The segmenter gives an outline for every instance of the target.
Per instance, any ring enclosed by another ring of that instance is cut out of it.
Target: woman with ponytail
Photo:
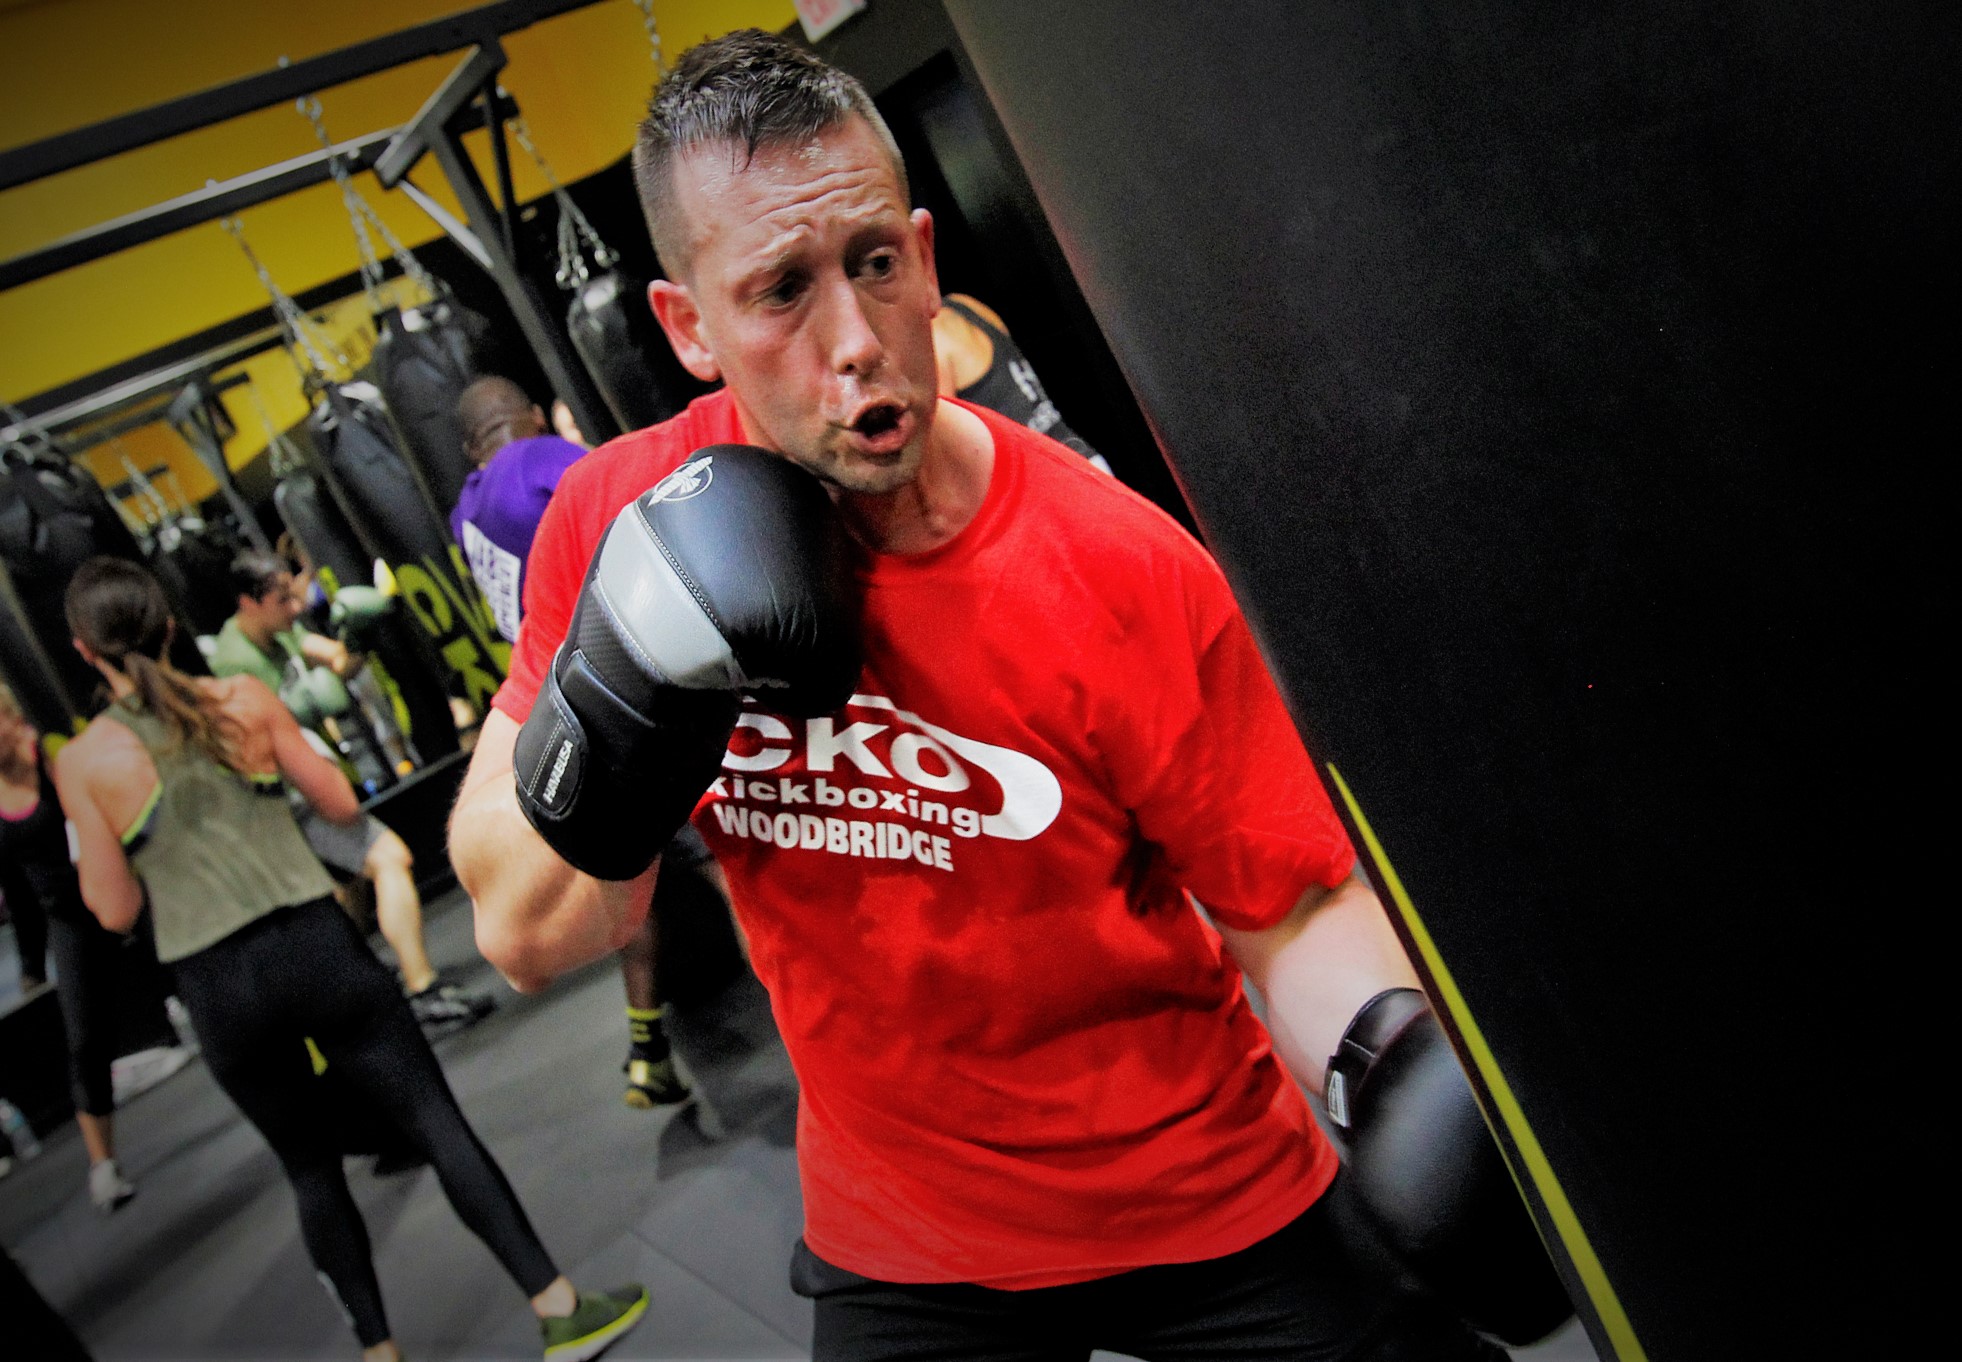
[[[148,900],[160,959],[172,965],[209,1069],[272,1147],[294,1189],[305,1248],[355,1326],[365,1362],[398,1360],[374,1274],[366,1231],[346,1183],[330,1124],[315,1120],[310,1073],[291,1059],[309,1036],[332,1065],[411,1140],[435,1170],[453,1207],[533,1301],[549,1359],[590,1358],[638,1321],[647,1304],[643,1288],[581,1296],[552,1264],[504,1176],[465,1119],[404,997],[332,898],[332,884],[304,840],[284,795],[288,784],[331,822],[352,823],[362,810],[341,769],[315,751],[280,700],[257,678],[193,679],[163,660],[174,627],[160,586],[139,564],[98,557],[82,565],[66,592],[67,619],[78,651],[105,678],[113,702],[57,759],[54,779],[73,827],[82,899],[105,927],[128,931]]]

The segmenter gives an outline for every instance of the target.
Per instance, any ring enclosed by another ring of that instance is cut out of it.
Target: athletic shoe
[[[177,1035],[179,1047],[192,1054],[198,1053],[199,1044],[187,1009],[177,996],[167,996],[164,1005],[169,1021]]]
[[[410,1006],[418,1022],[428,1031],[471,1025],[495,1009],[495,1002],[486,996],[468,992],[452,985],[438,982],[409,997]]]
[[[88,1178],[89,1195],[95,1208],[105,1214],[112,1213],[130,1200],[136,1193],[136,1187],[122,1176],[115,1160],[111,1158],[94,1164],[90,1168]]]
[[[672,1054],[659,1060],[650,1060],[630,1055],[626,1064],[627,1086],[623,1096],[624,1103],[630,1107],[645,1110],[660,1105],[673,1105],[687,1100],[692,1093],[678,1072]]]
[[[606,1293],[580,1294],[573,1312],[566,1316],[540,1319],[545,1362],[584,1362],[597,1356],[640,1321],[648,1306],[648,1297],[644,1287],[633,1283]]]

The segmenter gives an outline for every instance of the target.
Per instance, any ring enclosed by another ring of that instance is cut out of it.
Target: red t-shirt
[[[825,719],[793,720],[751,706],[740,720],[723,772],[694,817],[721,864],[801,1084],[798,1142],[809,1246],[823,1259],[874,1279],[1032,1288],[1236,1252],[1287,1224],[1327,1188],[1338,1162],[1248,1004],[1218,935],[1184,900],[1188,889],[1222,922],[1255,929],[1282,919],[1310,882],[1337,884],[1354,856],[1215,563],[1167,516],[1059,444],[972,406],[997,452],[990,487],[976,518],[948,544],[918,556],[863,554],[865,669],[851,704]],[[592,553],[617,511],[700,446],[744,438],[732,403],[716,393],[666,424],[613,441],[569,470],[542,523],[531,557],[524,624],[498,706],[522,721],[561,639]]]

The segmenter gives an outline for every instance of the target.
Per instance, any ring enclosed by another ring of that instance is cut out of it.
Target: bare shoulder
[[[58,781],[86,780],[99,773],[112,774],[127,770],[135,758],[140,756],[147,760],[147,752],[142,742],[128,726],[112,717],[99,716],[88,724],[82,733],[62,745],[54,760],[54,773]]]
[[[196,684],[206,697],[235,718],[242,720],[265,713],[268,705],[280,705],[276,695],[258,678],[242,673],[224,678],[199,678]]]
[[[962,293],[948,294],[949,299],[957,301],[979,315],[998,329],[1006,333],[1008,329],[1000,316],[991,307],[970,295]]]

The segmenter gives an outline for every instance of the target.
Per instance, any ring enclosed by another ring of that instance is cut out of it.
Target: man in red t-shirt
[[[1497,1357],[1455,1320],[1348,1265],[1324,1204],[1339,1163],[1281,1057],[1312,1086],[1357,1009],[1383,988],[1416,983],[1214,562],[1169,518],[1053,441],[981,408],[935,397],[933,223],[909,198],[899,153],[860,86],[799,49],[752,30],[694,48],[659,87],[634,160],[655,244],[672,278],[650,287],[651,304],[685,367],[726,386],[662,425],[615,440],[569,469],[536,535],[512,671],[483,730],[452,822],[452,858],[476,905],[482,950],[520,988],[534,988],[616,946],[646,908],[647,880],[596,880],[562,861],[519,807],[513,748],[559,650],[596,549],[619,511],[705,446],[741,442],[776,452],[824,481],[856,544],[864,663],[854,695],[836,712],[798,719],[749,698],[693,820],[715,852],[801,1082],[798,1143],[807,1222],[792,1281],[816,1302],[816,1357],[1085,1357],[1094,1346],[1153,1356]],[[1268,997],[1267,1028],[1249,1010],[1237,964]]]

